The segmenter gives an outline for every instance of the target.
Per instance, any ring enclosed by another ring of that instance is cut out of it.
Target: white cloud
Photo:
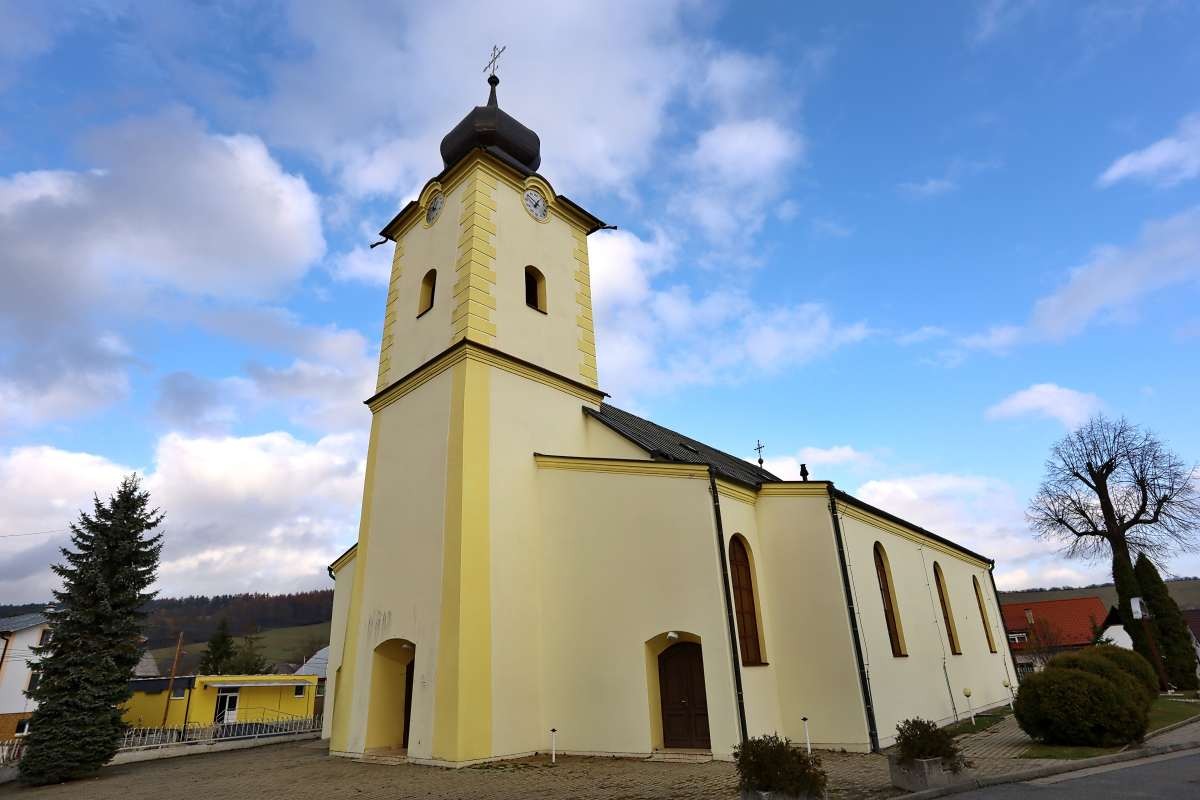
[[[973,26],[969,36],[970,41],[975,44],[983,44],[1015,28],[1036,6],[1035,0],[983,0],[978,6]]]
[[[807,465],[811,479],[822,479],[821,467],[848,467],[859,469],[870,467],[878,463],[874,456],[848,445],[837,445],[826,448],[814,447],[803,447],[795,456],[782,456],[764,459],[764,468],[785,480],[801,480],[801,465]]]
[[[354,281],[381,286],[386,286],[390,283],[392,247],[378,247],[372,250],[367,246],[359,246],[339,255],[335,258],[332,273],[337,280]]]
[[[1043,338],[1059,340],[1081,332],[1098,314],[1128,311],[1136,301],[1151,293],[1171,286],[1193,282],[1200,278],[1200,207],[1195,207],[1164,220],[1150,222],[1143,226],[1139,239],[1134,245],[1125,248],[1109,245],[1097,248],[1089,261],[1072,270],[1066,285],[1036,302],[1030,326]]]
[[[1103,405],[1099,397],[1093,394],[1081,392],[1049,383],[1041,383],[1013,393],[987,409],[984,416],[992,420],[1031,416],[1056,420],[1069,429],[1076,428],[1100,410]]]
[[[835,238],[845,238],[853,235],[853,229],[848,226],[834,220],[826,218],[814,218],[812,221],[812,227],[815,233],[824,236]]]
[[[1009,325],[1000,325],[992,327],[981,333],[969,335],[960,339],[958,343],[961,347],[971,350],[984,350],[997,353],[1005,352],[1011,348],[1020,341],[1023,331],[1019,326]]]
[[[88,410],[124,396],[127,385],[125,372],[132,355],[111,332],[98,329],[97,318],[104,317],[106,327],[153,312],[163,292],[216,298],[256,298],[274,295],[297,280],[324,251],[317,199],[302,178],[285,172],[255,136],[210,134],[188,111],[178,109],[150,119],[135,119],[95,132],[86,140],[85,153],[94,167],[89,171],[33,171],[0,178],[0,284],[0,391],[17,410],[0,415],[30,424]],[[55,402],[56,383],[78,374],[87,388],[74,402]],[[31,412],[27,398],[44,393],[53,399]]]
[[[1097,180],[1098,185],[1105,188],[1123,180],[1141,180],[1162,187],[1169,187],[1200,176],[1200,113],[1194,113],[1183,119],[1174,135],[1163,138],[1142,149],[1127,154],[1114,161]]]
[[[671,391],[684,386],[738,382],[755,375],[772,374],[820,357],[841,346],[862,340],[871,333],[865,323],[837,324],[824,305],[809,302],[786,305],[756,305],[729,275],[719,289],[699,295],[683,285],[667,285],[674,262],[674,247],[660,235],[648,242],[627,231],[594,233],[589,242],[601,384],[617,398]]]
[[[959,186],[956,182],[948,178],[931,178],[916,182],[903,182],[899,184],[899,188],[906,193],[923,197],[937,196],[954,190]]]
[[[897,337],[897,343],[907,346],[945,337],[950,334],[946,329],[939,326],[926,325]]]
[[[248,437],[191,437],[176,433],[165,435],[157,444],[154,467],[144,478],[154,503],[166,511],[165,541],[158,587],[166,595],[245,591],[281,591],[327,586],[323,568],[354,539],[364,472],[365,437],[359,434],[328,436],[310,443],[281,432]],[[30,532],[65,528],[89,504],[93,491],[105,498],[132,469],[99,456],[44,447],[26,447],[0,454],[0,531]],[[64,535],[0,539],[0,602],[47,600],[54,580],[48,566],[61,558],[56,548],[67,543]]]

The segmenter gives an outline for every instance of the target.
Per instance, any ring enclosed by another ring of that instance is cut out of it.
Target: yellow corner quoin
[[[436,685],[436,708],[433,729],[433,758],[453,763],[491,757],[491,599],[489,501],[490,367],[467,359],[452,367],[451,416],[447,470],[441,620],[438,653],[439,676]]]
[[[492,318],[495,302],[490,300],[496,284],[494,235],[498,232],[494,221],[496,180],[478,164],[468,179],[464,191],[462,213],[460,219],[461,233],[459,243],[451,337],[451,343],[465,339],[490,345],[495,339],[496,327]]]

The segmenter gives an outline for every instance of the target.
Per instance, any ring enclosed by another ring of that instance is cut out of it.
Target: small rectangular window
[[[31,670],[26,692],[33,692],[38,686],[40,682],[40,671],[36,670]]]
[[[186,695],[186,686],[179,684],[172,685],[171,695],[171,699],[183,699]]]
[[[323,697],[325,694],[325,683],[318,683],[316,687],[316,697]]]
[[[29,718],[17,720],[15,728],[15,736],[22,737],[28,734],[30,729]]]
[[[305,685],[298,685],[294,687],[294,697],[303,697],[305,693]]]
[[[39,636],[38,646],[42,646],[46,645],[49,641],[51,636],[51,632],[49,628],[44,628],[41,632]]]

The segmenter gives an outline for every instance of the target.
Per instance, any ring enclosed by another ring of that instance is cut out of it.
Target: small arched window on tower
[[[431,309],[434,303],[436,286],[436,269],[430,269],[425,275],[422,280],[420,289],[418,311],[417,317],[422,316]]]
[[[525,302],[527,306],[543,313],[547,313],[545,277],[536,267],[531,265],[525,267]]]
[[[734,535],[730,541],[729,550],[732,587],[740,651],[743,666],[756,666],[764,664],[757,618],[754,588],[753,570],[745,542],[741,535]]]
[[[988,646],[991,653],[996,653],[997,651],[981,588],[977,577],[972,576],[973,585],[978,607]]]
[[[886,553],[880,543],[876,542],[874,546],[874,561],[879,585],[886,624],[893,656],[898,657],[907,656],[904,639],[902,624],[900,619],[889,565]]]
[[[949,596],[946,588],[944,576],[939,564],[935,561],[933,565],[934,575],[947,637],[952,653],[956,655],[961,655],[961,650],[955,624]]]

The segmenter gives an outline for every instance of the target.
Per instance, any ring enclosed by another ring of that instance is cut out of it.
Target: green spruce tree
[[[215,675],[232,674],[231,665],[235,656],[235,643],[229,632],[228,618],[222,617],[219,622],[217,629],[208,641],[206,649],[199,663],[198,673],[208,675]]]
[[[78,521],[71,525],[73,549],[62,548],[64,562],[51,567],[62,580],[62,589],[54,592],[55,603],[47,613],[52,633],[48,642],[35,650],[41,680],[29,696],[39,704],[31,719],[25,754],[20,763],[20,778],[29,785],[59,782],[93,774],[116,754],[124,727],[120,705],[132,695],[128,685],[140,656],[144,606],[155,595],[146,591],[155,579],[161,545],[161,535],[152,533],[164,516],[149,506],[149,494],[141,489],[136,475],[124,478],[115,495],[103,504],[96,496],[92,514],[81,512]]]
[[[1171,596],[1165,583],[1151,560],[1143,554],[1138,557],[1135,567],[1135,573],[1145,601],[1152,616],[1152,626],[1170,682],[1178,689],[1189,690],[1198,688],[1196,654],[1189,628],[1177,604]]]
[[[242,641],[236,647],[228,668],[228,674],[246,675],[265,674],[272,672],[272,665],[264,658],[259,649],[260,635],[254,634],[242,636]]]

